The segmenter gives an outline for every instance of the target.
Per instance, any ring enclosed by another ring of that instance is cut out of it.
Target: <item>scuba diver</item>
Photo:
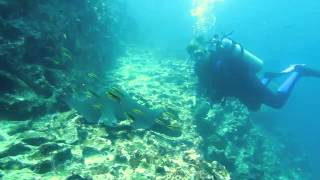
[[[302,77],[316,77],[320,78],[320,71],[318,70],[312,69],[303,64],[290,65],[288,68],[278,73],[266,72],[261,80],[258,76],[257,73],[262,69],[263,61],[245,49],[238,43],[226,36],[221,38],[217,34],[208,42],[202,36],[192,40],[187,49],[190,56],[195,62],[195,72],[198,78],[198,92],[207,96],[211,102],[225,102],[225,97],[233,97],[239,99],[241,103],[247,106],[249,110],[254,111],[259,110],[262,104],[278,109],[282,107],[287,101],[297,81]],[[278,77],[288,75],[288,77],[276,91],[272,91],[268,86],[272,80]]]

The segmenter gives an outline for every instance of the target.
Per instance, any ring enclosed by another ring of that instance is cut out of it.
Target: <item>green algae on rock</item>
[[[115,58],[119,53],[113,50],[121,50],[119,43],[120,41],[117,36],[120,34],[121,14],[116,8],[122,8],[118,1],[103,3],[99,0],[95,1],[82,0],[74,4],[75,1],[44,1],[32,0],[28,1],[10,0],[2,0],[0,3],[1,14],[0,12],[0,80],[2,83],[0,90],[2,94],[0,98],[0,118],[4,119],[21,121],[55,112],[66,111],[67,107],[60,100],[61,97],[65,90],[70,87],[71,82],[85,78],[79,71],[92,71],[98,74],[104,73],[105,68],[100,67],[111,66]]]

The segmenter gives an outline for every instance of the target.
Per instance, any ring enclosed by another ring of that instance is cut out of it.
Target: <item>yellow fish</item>
[[[141,110],[137,109],[132,109],[132,113],[133,112],[139,115],[143,115],[144,114]]]
[[[111,92],[108,92],[106,93],[108,98],[112,100],[120,102],[121,100],[121,98],[115,94]]]
[[[113,92],[119,94],[121,96],[123,96],[123,94],[118,88],[114,87],[113,86],[110,90],[110,92]]]
[[[125,114],[131,119],[134,121],[136,118],[131,114],[127,112]]]
[[[68,60],[72,60],[72,58],[71,54],[69,50],[63,47],[61,47],[61,54],[63,58]]]
[[[101,110],[103,108],[102,104],[94,104],[93,107],[94,108],[98,110]]]
[[[91,72],[92,73],[89,73],[87,74],[89,78],[97,79],[97,75],[96,74]]]

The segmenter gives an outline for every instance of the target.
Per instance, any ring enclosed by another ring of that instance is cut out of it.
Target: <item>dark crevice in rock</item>
[[[52,152],[56,151],[62,148],[61,146],[55,143],[48,143],[46,144],[42,144],[39,148],[39,152],[43,155],[48,155]]]
[[[40,145],[48,142],[49,140],[47,138],[43,137],[29,137],[31,138],[26,138],[21,141],[29,145],[34,146],[40,146]]]
[[[35,172],[39,174],[42,174],[50,172],[52,169],[53,171],[53,162],[50,160],[45,160],[41,162],[40,162],[32,167],[31,169]]]
[[[14,159],[10,157],[8,157],[0,159],[0,169],[3,170],[15,170],[22,169],[27,167],[29,166],[20,161],[16,159]]]
[[[15,156],[25,154],[29,152],[30,150],[31,152],[31,148],[22,143],[19,143],[11,146],[7,149],[1,152],[0,153],[0,158],[3,158],[9,156]]]
[[[52,159],[53,161],[54,166],[56,167],[63,164],[68,160],[72,159],[73,155],[72,157],[71,149],[69,148],[65,148],[67,149],[64,149],[60,151],[55,154],[54,155]]]

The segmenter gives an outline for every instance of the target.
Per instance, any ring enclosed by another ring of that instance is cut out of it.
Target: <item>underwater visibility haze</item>
[[[52,1],[31,0],[0,0],[0,179],[49,180],[106,180],[120,179],[127,180],[171,179],[210,180],[320,180],[319,154],[320,150],[320,120],[318,115],[320,104],[320,73],[319,34],[320,2],[313,0],[262,0],[258,1],[244,0],[59,0]]]

